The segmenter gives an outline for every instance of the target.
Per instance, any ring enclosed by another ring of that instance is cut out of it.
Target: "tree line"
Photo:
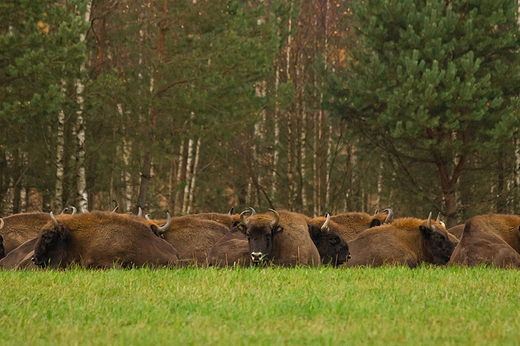
[[[400,215],[427,215],[428,211],[442,212],[451,224],[486,211],[517,213],[520,157],[517,140],[518,50],[518,5],[510,1],[457,2],[324,0],[306,1],[181,1],[13,0],[0,4],[0,205],[3,215],[33,210],[59,210],[71,204],[83,210],[120,208],[122,212],[136,212],[138,207],[162,217],[167,210],[176,215],[206,211],[227,212],[231,207],[284,208],[312,216],[349,211],[373,211],[391,207]]]

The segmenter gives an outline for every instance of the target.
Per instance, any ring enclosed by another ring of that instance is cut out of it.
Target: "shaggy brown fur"
[[[346,262],[350,258],[348,245],[341,235],[340,227],[337,223],[330,221],[328,226],[325,230],[321,228],[325,223],[327,219],[326,217],[318,217],[308,221],[309,233],[313,242],[317,248],[321,259],[322,264],[329,264],[333,266],[338,266]]]
[[[229,228],[230,229],[232,228],[234,223],[238,223],[240,219],[238,214],[231,215],[227,214],[215,213],[201,213],[197,214],[193,214],[187,215],[184,217],[189,217],[201,219],[214,221],[223,225]]]
[[[475,216],[466,222],[460,243],[456,247],[451,259],[449,265],[453,265],[476,266],[482,264],[507,268],[520,266],[520,233],[519,229],[520,221],[520,217],[515,215],[490,214],[485,215]]]
[[[465,225],[466,224],[462,224],[455,226],[448,229],[447,230],[449,233],[456,237],[459,241],[461,240]]]
[[[50,220],[43,228],[38,236],[34,251],[35,263],[38,265],[63,268],[75,263],[91,268],[109,268],[115,265],[123,267],[139,267],[147,265],[152,266],[169,266],[176,265],[178,260],[178,251],[165,241],[159,238],[146,226],[127,217],[111,212],[104,212],[94,211],[89,213],[70,215],[60,215],[56,216],[58,223],[57,229]]]
[[[432,229],[426,228],[427,220],[412,218],[400,218],[390,224],[384,225],[367,230],[362,233],[355,239],[348,244],[352,258],[347,264],[348,267],[369,265],[375,267],[385,265],[407,265],[412,268],[424,263],[430,263],[442,265],[447,263],[454,248],[454,244],[450,240],[446,231],[443,226],[432,220]]]
[[[298,265],[317,266],[321,263],[319,254],[317,249],[310,237],[307,223],[304,218],[299,214],[283,210],[278,212],[280,217],[277,228],[273,231],[270,226],[274,220],[274,214],[270,212],[263,214],[258,214],[251,216],[246,219],[247,227],[242,226],[240,229],[250,238],[249,247],[250,253],[257,250],[257,248],[262,248],[263,253],[266,254],[266,261],[275,265],[288,266],[288,267]],[[270,232],[274,233],[270,247],[270,250],[265,250],[265,246],[261,243]]]
[[[35,212],[33,213],[24,213],[12,215],[4,218],[3,219],[5,223],[3,228],[0,230],[0,234],[4,240],[4,249],[6,255],[13,250],[25,242],[34,238],[37,237],[40,231],[45,224],[50,221],[50,215],[47,213]]]
[[[251,265],[251,257],[250,255],[248,241],[245,235],[241,231],[236,228],[234,228],[216,243],[209,252],[208,261],[210,266],[234,266],[238,265],[247,267]]]
[[[362,212],[351,212],[349,213],[341,214],[339,215],[331,216],[331,221],[335,222],[342,237],[346,242],[349,242],[357,237],[361,233],[369,228],[383,224],[386,219],[388,215],[387,213],[381,213],[374,215],[370,215],[366,213]]]
[[[34,254],[34,248],[38,238],[33,239],[29,240],[10,252],[6,257],[0,260],[0,268],[6,269],[40,269],[31,260]]]
[[[224,236],[231,231],[229,228],[215,221],[188,216],[172,217],[172,223],[170,228],[167,232],[160,236],[175,247],[179,252],[182,265],[194,265],[203,266],[207,265],[207,258],[212,247]],[[153,230],[153,224],[162,226],[166,224],[166,220],[154,220],[146,222],[146,219],[144,222],[148,224]]]

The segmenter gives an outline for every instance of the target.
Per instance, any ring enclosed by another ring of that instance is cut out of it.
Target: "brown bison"
[[[448,233],[452,234],[455,237],[460,241],[462,237],[463,231],[464,233],[465,224],[460,224],[458,225],[447,229]]]
[[[383,213],[378,213],[372,216],[363,212],[351,212],[339,215],[331,216],[331,221],[335,223],[338,227],[338,230],[345,241],[348,242],[356,238],[361,233],[367,229],[385,224],[392,223],[393,211],[390,209],[385,209]],[[385,211],[389,214],[384,213]]]
[[[115,265],[122,267],[161,266],[169,266],[176,265],[178,260],[178,251],[165,241],[159,238],[144,224],[111,212],[94,211],[89,213],[73,215],[50,215],[51,220],[43,227],[38,236],[34,250],[34,261],[36,265],[54,268],[63,268],[75,263],[90,268],[109,268]]]
[[[7,269],[35,269],[39,268],[32,262],[32,258],[34,254],[34,248],[38,238],[33,239],[29,240],[10,252],[7,256],[0,260],[0,268]]]
[[[253,215],[245,219],[245,212],[240,213],[240,223],[237,227],[245,234],[248,240],[250,258],[255,265],[261,262],[284,266],[294,266],[298,264],[312,266],[317,266],[321,263],[318,251],[309,234],[308,226],[306,221],[301,215],[286,211],[280,211],[279,213],[274,210],[270,209],[275,218],[269,214],[259,214]]]
[[[178,250],[180,255],[181,264],[186,265],[194,265],[203,266],[207,265],[207,258],[212,247],[224,236],[231,230],[229,228],[215,221],[186,216],[170,218],[165,222],[164,220],[148,221],[148,224],[157,235],[164,239]],[[165,224],[160,228],[153,225]]]
[[[366,265],[375,267],[385,265],[407,265],[412,268],[424,263],[430,263],[444,266],[450,259],[454,246],[443,226],[437,222],[431,223],[431,212],[427,221],[414,218],[403,218],[395,220],[392,224],[379,226],[365,231],[349,243],[349,247],[352,258],[347,264],[348,267]]]
[[[22,213],[9,216],[4,218],[4,226],[0,230],[0,236],[2,236],[4,241],[4,250],[6,255],[13,250],[25,242],[38,236],[39,233],[43,226],[51,220],[48,213],[36,212],[32,213]]]
[[[319,252],[322,264],[328,264],[336,267],[346,262],[350,257],[348,244],[343,238],[339,230],[341,228],[335,222],[331,221],[331,217],[328,213],[325,217],[320,217],[312,219],[308,223],[309,233],[314,244]]]
[[[218,241],[211,249],[208,256],[208,263],[212,266],[234,266],[239,265],[243,267],[251,266],[251,258],[247,239],[243,232],[236,227],[233,227],[231,231]]]
[[[520,232],[519,228],[520,222],[520,217],[515,215],[490,214],[484,215],[476,216],[468,220],[465,224],[461,239],[454,252],[448,265],[478,266],[482,264],[507,268],[516,267],[520,267]]]

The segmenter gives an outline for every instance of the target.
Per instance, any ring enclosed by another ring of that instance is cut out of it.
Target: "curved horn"
[[[393,213],[392,209],[388,208],[382,211],[384,212],[388,212],[388,213],[387,217],[383,223],[385,224],[387,223],[391,223],[392,221]]]
[[[376,215],[380,212],[378,211],[380,210],[376,209],[373,215],[375,216]]]
[[[0,219],[0,229],[2,229],[4,225],[4,221],[1,217]]]
[[[77,213],[77,209],[73,206],[71,206],[72,211],[71,214],[71,215],[75,215]]]
[[[276,211],[272,209],[267,209],[270,211],[274,213],[275,215],[275,219],[271,224],[271,228],[275,228],[278,225],[279,221],[279,215],[277,211],[276,213]]]
[[[437,217],[436,222],[440,224],[441,222],[440,218],[441,214],[441,212],[439,212]]]
[[[143,212],[141,207],[139,207],[139,210],[137,216],[143,218]]]
[[[59,228],[58,223],[52,212],[51,210],[50,215],[54,228],[57,229]]]
[[[64,212],[68,211],[69,208],[67,207],[65,208],[61,211],[60,215],[66,213]]]
[[[113,213],[114,211],[114,213],[118,210],[119,206],[116,206],[112,211]]]
[[[244,210],[246,211],[241,212],[240,216],[240,220],[241,224],[247,227],[247,222],[245,218],[245,214],[249,212],[248,210]]]
[[[251,212],[250,216],[252,216],[256,214],[256,212],[254,208],[250,207],[249,208]]]
[[[151,220],[150,216],[152,216],[150,214],[146,214],[144,218],[149,221]]]
[[[234,207],[233,207],[229,210],[228,215],[233,215],[233,213]]]
[[[328,232],[329,228],[330,220],[330,214],[327,213],[326,216],[326,220],[322,226],[321,229],[322,232]]]
[[[160,227],[158,227],[158,234],[160,235],[166,233],[170,229],[172,221],[171,217],[168,211],[167,214],[167,223]]]
[[[431,221],[432,213],[431,211],[429,214],[429,216],[427,222],[427,228],[431,229],[432,227]]]

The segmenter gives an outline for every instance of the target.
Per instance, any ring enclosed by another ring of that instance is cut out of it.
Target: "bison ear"
[[[370,226],[370,228],[374,227],[381,226],[381,221],[379,219],[375,218],[374,218],[371,223]]]
[[[158,226],[154,224],[151,224],[150,227],[153,232],[156,236],[160,236],[159,233]]]
[[[433,230],[423,225],[420,225],[419,227],[419,231],[420,229],[422,235],[426,238],[430,237],[433,232]]]
[[[273,234],[275,234],[283,232],[284,228],[283,226],[276,226],[274,230],[273,229]]]

